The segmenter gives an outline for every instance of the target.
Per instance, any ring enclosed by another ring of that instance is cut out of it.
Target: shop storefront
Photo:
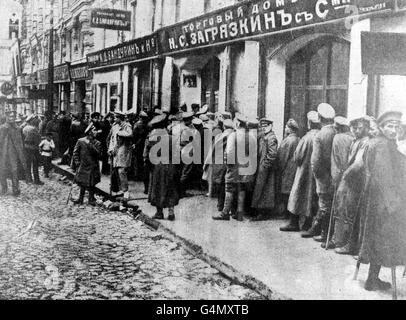
[[[381,14],[392,13],[395,8],[395,1],[378,1],[366,0],[338,1],[332,2],[319,0],[299,1],[261,1],[245,2],[163,28],[159,33],[161,49],[160,53],[166,57],[166,63],[173,63],[176,67],[165,66],[164,70],[172,73],[172,77],[164,73],[163,88],[173,88],[174,83],[179,86],[178,99],[165,96],[166,101],[178,100],[186,102],[189,107],[193,103],[208,104],[213,111],[226,110],[242,112],[250,117],[260,117],[267,116],[273,118],[277,135],[281,139],[283,135],[284,123],[290,118],[295,118],[305,130],[307,112],[316,109],[320,102],[330,102],[341,116],[355,114],[349,109],[356,108],[352,100],[355,93],[350,89],[354,76],[354,65],[360,55],[360,48],[352,48],[352,44],[359,37],[363,22]]]
[[[79,63],[81,64],[70,65],[70,70],[69,68],[71,82],[70,87],[71,93],[70,98],[69,111],[83,113],[88,113],[93,112],[95,108],[95,104],[93,103],[92,82],[92,74],[88,68],[87,63]],[[80,108],[85,104],[85,111]]]
[[[71,86],[70,81],[69,66],[67,63],[54,67],[54,91],[54,104],[53,108],[54,112],[58,112],[63,110],[68,112],[69,108],[69,104],[71,88],[69,87]]]
[[[158,48],[157,43],[157,36],[154,34],[149,36],[137,39],[109,48],[89,54],[87,58],[89,68],[93,73],[92,79],[94,110],[104,114],[118,110],[125,112],[131,109],[138,111],[144,108],[151,110],[154,105],[159,105],[159,98],[160,94],[159,83],[159,69],[156,68],[156,63],[152,60],[156,57]]]

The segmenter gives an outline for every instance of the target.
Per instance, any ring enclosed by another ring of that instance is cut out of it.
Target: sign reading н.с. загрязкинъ
[[[160,42],[162,53],[168,53],[241,39],[278,32],[345,18],[375,12],[394,9],[395,0],[277,0],[263,0],[259,1],[247,1],[231,7],[226,8],[164,28],[160,32]]]
[[[131,29],[131,11],[127,11],[123,10],[98,8],[99,9],[91,9],[91,18],[90,25],[91,27],[109,29],[117,30],[130,31]]]

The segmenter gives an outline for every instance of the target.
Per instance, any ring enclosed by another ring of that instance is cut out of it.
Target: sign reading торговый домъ
[[[301,27],[364,15],[368,13],[394,9],[395,0],[262,0],[258,1],[248,1],[179,23],[175,25],[163,28],[159,33],[162,53],[174,52],[194,48],[221,43],[237,39],[251,38],[251,37],[274,33]]]
[[[131,31],[131,11],[120,10],[114,9],[103,9],[100,8],[96,9],[91,9],[91,27],[109,29],[116,30]]]

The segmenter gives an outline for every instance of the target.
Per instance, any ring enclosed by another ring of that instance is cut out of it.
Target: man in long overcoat
[[[249,120],[241,114],[236,117],[236,130],[229,135],[227,139],[226,151],[225,155],[226,159],[227,169],[225,177],[225,191],[226,191],[223,211],[219,214],[213,217],[214,220],[230,220],[230,215],[233,205],[234,200],[237,200],[237,211],[235,218],[239,221],[243,221],[243,217],[245,212],[246,193],[250,186],[254,181],[257,168],[257,138],[248,128]]]
[[[148,180],[146,176],[146,170],[144,167],[144,161],[143,157],[145,142],[148,136],[149,129],[148,128],[148,117],[147,112],[141,111],[139,115],[139,120],[134,124],[133,129],[133,146],[132,144],[133,152],[133,159],[134,175],[136,179],[141,179],[144,183],[144,193],[148,193]]]
[[[365,191],[361,201],[361,246],[359,254],[359,261],[370,265],[368,278],[365,284],[365,290],[385,290],[391,287],[389,283],[384,282],[379,279],[379,273],[382,266],[393,268],[406,265],[406,167],[405,158],[397,149],[396,140],[400,130],[400,122],[402,113],[398,112],[388,111],[378,118],[380,132],[379,136],[369,141],[364,153],[364,159],[366,179]]]
[[[251,207],[257,210],[259,213],[253,220],[257,221],[269,219],[276,204],[275,197],[276,172],[277,164],[278,141],[276,136],[272,129],[273,129],[273,121],[269,119],[260,119],[260,126],[265,129],[259,140],[258,153],[258,167],[252,199]]]
[[[27,176],[26,158],[24,152],[23,140],[21,130],[15,123],[16,117],[16,113],[13,111],[9,111],[6,115],[6,123],[0,126],[0,174],[1,194],[5,194],[7,191],[7,178],[11,178],[12,184],[12,191],[14,196],[18,196],[20,194],[19,181],[21,175]]]
[[[99,165],[99,161],[101,157],[101,143],[95,139],[96,133],[96,127],[91,123],[85,131],[85,137],[78,140],[74,149],[73,156],[73,160],[77,168],[77,172],[75,176],[75,181],[80,187],[80,194],[78,199],[73,202],[76,204],[83,204],[84,197],[86,189],[89,191],[89,204],[94,206],[96,202],[94,195],[95,191],[95,186],[100,182],[101,178]]]
[[[44,184],[40,181],[39,174],[39,165],[40,161],[39,146],[41,139],[38,128],[38,120],[36,116],[32,115],[26,119],[27,125],[23,129],[24,148],[27,162],[28,175],[26,178],[27,182],[32,182],[34,177],[34,183],[38,185]],[[31,171],[32,171],[33,177],[32,179]]]
[[[363,158],[363,154],[366,146],[369,139],[368,135],[370,126],[369,120],[365,118],[358,118],[351,121],[350,125],[354,134],[355,138],[351,145],[348,160],[347,167],[338,186],[336,193],[335,202],[333,203],[335,223],[331,247],[336,247],[335,252],[341,254],[348,254],[352,253],[356,254],[357,250],[358,231],[359,221],[359,202],[363,189],[365,181]]]
[[[108,139],[109,143],[108,148],[108,152],[110,156],[110,160],[112,163],[113,169],[116,170],[120,183],[120,191],[124,193],[124,198],[127,199],[129,198],[128,187],[127,170],[131,165],[131,140],[133,133],[131,125],[127,122],[124,121],[125,117],[124,113],[120,112],[115,112],[115,123],[111,129]],[[117,189],[112,191],[118,191]]]
[[[278,150],[278,156],[277,154],[278,164],[277,172],[278,174],[278,201],[281,207],[280,213],[285,214],[287,210],[287,206],[288,202],[295,176],[296,170],[296,165],[294,159],[294,154],[297,147],[300,139],[298,136],[299,127],[297,123],[294,119],[289,119],[285,127],[285,132],[286,138],[282,142]]]
[[[306,134],[299,142],[294,154],[294,161],[297,167],[294,180],[288,202],[287,210],[290,214],[290,220],[288,224],[280,229],[281,231],[290,232],[300,231],[300,218],[304,219],[304,225],[305,229],[311,223],[317,204],[316,184],[311,165],[311,159],[313,148],[313,142],[316,135],[319,131],[320,126],[320,122],[318,113],[314,111],[310,111],[307,115],[309,131]]]
[[[322,128],[317,134],[314,140],[313,151],[311,159],[312,168],[316,181],[316,188],[318,196],[318,212],[315,218],[314,218],[312,227],[307,235],[313,236],[315,241],[321,242],[325,242],[327,235],[330,218],[334,190],[332,182],[331,171],[331,155],[333,140],[336,133],[333,122],[335,115],[335,111],[333,107],[327,103],[323,103],[318,106],[318,111],[321,120]]]

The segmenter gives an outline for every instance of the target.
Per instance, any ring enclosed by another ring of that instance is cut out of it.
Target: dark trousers
[[[52,167],[52,157],[43,156],[44,173],[44,174],[47,178]]]
[[[32,175],[30,174],[33,174],[34,178],[35,181],[39,181],[39,170],[38,172],[39,166],[39,160],[40,158],[39,151],[35,149],[31,149],[25,148],[26,159],[28,172],[29,176],[27,177],[27,181],[32,181]]]
[[[19,193],[19,181],[18,172],[16,171],[12,171],[10,175],[11,175],[12,189],[13,193],[15,194]],[[7,178],[6,176],[2,176],[1,178],[0,176],[1,191],[2,193],[6,193],[8,189]]]

